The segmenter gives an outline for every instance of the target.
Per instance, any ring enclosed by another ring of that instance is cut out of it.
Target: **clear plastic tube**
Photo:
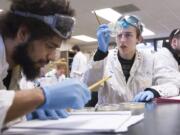
[[[116,24],[111,22],[112,23],[107,24],[109,28],[110,32],[110,36],[112,37],[116,37],[117,32],[116,28]]]

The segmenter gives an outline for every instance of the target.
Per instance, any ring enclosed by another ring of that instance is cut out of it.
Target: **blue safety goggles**
[[[132,15],[125,15],[127,16],[123,16],[118,19],[116,23],[116,27],[118,28],[119,27],[128,28],[130,25],[135,27],[139,29],[141,33],[143,30],[143,26],[139,19],[136,17]]]
[[[46,16],[36,15],[38,14],[33,14],[28,12],[14,11],[12,12],[16,15],[17,15],[25,17],[30,17],[35,18],[42,21],[47,24],[47,25],[51,27],[51,29],[55,32],[61,37],[65,39],[71,38],[70,37],[72,33],[72,31],[74,27],[75,22],[75,18],[68,16],[66,16],[58,14]]]

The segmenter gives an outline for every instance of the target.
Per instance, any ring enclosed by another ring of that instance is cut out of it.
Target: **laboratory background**
[[[91,86],[91,99],[83,106],[85,107],[83,111],[87,112],[102,111],[126,111],[126,118],[118,118],[124,121],[130,118],[130,115],[137,116],[123,127],[116,129],[117,119],[116,114],[107,114],[112,115],[112,119],[105,121],[107,117],[103,117],[105,123],[110,123],[114,121],[114,125],[104,126],[107,124],[99,123],[98,119],[92,117],[95,123],[100,124],[99,129],[91,123],[85,127],[80,127],[81,133],[71,129],[71,123],[69,126],[66,122],[59,123],[64,126],[60,126],[61,131],[58,131],[58,125],[54,125],[50,122],[45,125],[42,123],[36,123],[42,126],[42,124],[45,128],[39,127],[37,128],[29,123],[15,126],[4,134],[6,135],[26,132],[24,134],[34,133],[45,134],[51,133],[56,134],[81,134],[86,134],[87,128],[88,126],[88,134],[104,134],[108,133],[112,134],[116,133],[128,135],[142,135],[146,133],[147,135],[156,134],[173,135],[180,134],[179,128],[180,124],[179,120],[180,116],[180,99],[179,94],[174,94],[177,98],[170,100],[167,98],[169,93],[173,95],[170,91],[161,93],[161,89],[155,88],[158,89],[158,95],[155,93],[150,101],[146,104],[141,102],[136,103],[120,104],[117,106],[112,103],[116,103],[116,96],[113,97],[110,92],[104,93],[102,95],[98,105],[98,92],[101,87],[105,87],[104,82],[109,81],[110,86],[111,84],[110,78],[116,73],[109,71],[101,79],[93,80],[93,76],[99,77],[97,72],[87,73],[86,71],[92,63],[94,55],[97,51],[98,45],[98,36],[97,32],[100,25],[105,24],[110,28],[112,34],[116,32],[115,27],[117,19],[124,15],[135,15],[142,23],[143,28],[142,35],[142,40],[136,44],[136,49],[140,51],[144,50],[150,54],[149,57],[153,56],[163,48],[163,46],[169,44],[169,37],[171,32],[175,29],[174,36],[178,33],[180,35],[180,0],[69,0],[72,8],[75,9],[75,25],[73,26],[72,37],[61,44],[61,47],[56,49],[56,56],[55,61],[51,61],[41,69],[41,74],[36,80],[32,81],[27,80],[23,74],[19,84],[21,89],[28,89],[60,83],[69,78],[75,78],[82,82],[87,82],[89,89]],[[10,2],[7,0],[0,0],[0,14],[9,9]],[[109,40],[109,46],[108,50],[115,49],[117,48],[117,43],[115,35],[111,35]],[[169,74],[176,76],[178,82],[173,82],[176,88],[180,90],[179,73],[175,75],[170,72],[167,76],[167,80],[172,78]],[[128,97],[122,100],[129,101],[129,97],[133,99],[135,95],[139,94],[140,89]],[[148,103],[157,97],[158,98],[162,96],[162,99],[158,99],[155,104]],[[78,113],[71,108],[67,108],[68,112]],[[102,97],[108,93],[112,98],[112,100],[105,97]],[[33,128],[37,130],[26,130],[22,131],[18,129],[28,128],[33,129]],[[99,82],[97,81],[104,81],[96,86],[92,84]],[[158,79],[165,76],[164,74],[156,79]],[[146,82],[141,81],[146,87]],[[180,60],[176,63],[180,65]],[[78,121],[78,117],[73,120]],[[116,89],[120,86],[115,85]],[[67,114],[70,118],[71,113]],[[90,77],[92,81],[88,82]],[[61,130],[66,129],[66,123],[67,125],[67,130]],[[40,49],[38,53],[42,53]],[[147,76],[142,76],[146,79]],[[28,115],[26,115],[26,116],[28,120]],[[54,127],[51,129],[48,127]],[[110,62],[114,60],[113,58]],[[151,66],[151,64],[146,66]],[[172,85],[167,85],[168,87]],[[42,130],[47,130],[47,132]]]

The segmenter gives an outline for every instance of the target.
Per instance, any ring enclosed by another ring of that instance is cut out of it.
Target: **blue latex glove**
[[[97,31],[96,35],[97,33],[98,45],[98,49],[101,51],[106,53],[108,50],[110,39],[110,31],[107,25],[106,24],[102,24],[102,26],[101,24],[97,30]]]
[[[43,91],[45,96],[45,103],[39,108],[42,109],[64,109],[69,108],[78,109],[84,107],[84,106],[91,98],[91,94],[87,86],[76,79],[67,79],[59,83],[52,85],[46,86],[42,86]]]
[[[39,119],[40,120],[50,120],[48,119],[52,120],[56,120],[60,118],[65,118],[69,116],[68,112],[66,110],[62,109],[60,111],[60,109],[58,110],[42,109],[38,109],[33,112],[27,115],[26,116],[27,120]]]
[[[150,91],[144,91],[139,93],[134,97],[133,101],[136,102],[147,102],[154,98],[154,94]]]

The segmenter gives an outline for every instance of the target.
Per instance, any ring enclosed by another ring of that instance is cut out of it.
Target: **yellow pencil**
[[[95,88],[106,81],[112,77],[110,76],[106,77],[105,77],[97,82],[90,86],[89,85],[89,89],[93,92],[97,91],[98,90],[93,88]]]
[[[95,11],[93,11],[95,15],[97,21],[100,26],[101,24],[101,23]]]

